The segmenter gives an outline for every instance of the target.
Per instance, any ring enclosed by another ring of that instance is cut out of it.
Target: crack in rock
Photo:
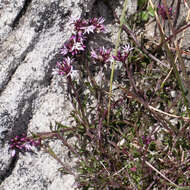
[[[11,26],[12,30],[7,31],[5,40],[1,42],[0,63],[0,90],[1,88],[0,99],[1,104],[0,111],[0,146],[0,190],[17,189],[48,189],[52,182],[52,189],[57,186],[58,182],[63,184],[68,189],[67,183],[61,176],[59,181],[55,183],[55,179],[59,179],[57,170],[60,166],[56,161],[51,159],[47,154],[40,152],[35,155],[26,154],[26,157],[21,154],[17,155],[19,159],[12,158],[9,150],[9,146],[8,142],[10,138],[23,133],[27,133],[29,128],[32,132],[35,127],[39,128],[41,124],[48,130],[49,122],[53,119],[59,120],[62,118],[64,121],[69,112],[69,105],[65,105],[63,93],[59,94],[51,90],[51,81],[53,77],[51,73],[56,62],[55,55],[63,44],[70,36],[70,26],[68,23],[68,18],[73,11],[80,16],[82,11],[78,6],[78,0],[61,1],[57,0],[41,2],[40,0],[25,0],[21,9],[17,15],[11,23],[4,23],[7,27]],[[64,160],[66,153],[62,151],[62,147],[60,145],[57,151]],[[13,2],[6,6],[14,7]],[[43,106],[50,106],[43,111]],[[23,178],[23,171],[27,171],[25,176]],[[32,23],[37,23],[37,25],[32,25]],[[41,123],[42,120],[47,123]],[[67,113],[62,112],[67,110]],[[36,111],[39,114],[35,115]],[[45,98],[47,95],[49,98]],[[34,161],[35,156],[36,160]]]
[[[32,1],[33,0],[25,0],[24,3],[23,7],[17,15],[13,21],[11,25],[12,29],[15,29],[18,25],[21,18],[23,17],[27,10]]]

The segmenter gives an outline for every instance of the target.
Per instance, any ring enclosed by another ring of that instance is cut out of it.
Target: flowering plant
[[[40,147],[41,143],[41,139],[39,138],[40,139],[35,139],[30,137],[30,138],[28,137],[24,134],[20,135],[22,136],[17,136],[11,139],[10,142],[10,146],[9,148],[11,152],[12,157],[14,157],[16,155],[16,151],[24,153],[24,152],[28,152],[32,151],[32,147]]]
[[[190,111],[180,73],[184,72],[185,68],[182,61],[182,52],[177,45],[175,48],[169,46],[168,41],[173,39],[173,36],[167,37],[163,31],[159,22],[159,18],[155,11],[157,25],[158,23],[161,35],[161,41],[165,43],[164,50],[161,46],[149,52],[146,48],[145,40],[140,41],[143,35],[139,34],[133,27],[138,23],[128,22],[131,24],[125,24],[126,1],[121,15],[121,19],[115,18],[120,27],[116,44],[114,48],[103,46],[99,48],[91,47],[89,42],[92,35],[101,35],[101,33],[106,33],[106,29],[103,18],[82,19],[76,18],[70,19],[73,26],[74,30],[70,38],[63,46],[61,50],[62,60],[57,63],[53,73],[67,79],[69,97],[73,106],[71,126],[66,126],[59,123],[50,126],[50,132],[36,134],[38,141],[24,136],[13,138],[10,143],[10,148],[14,157],[16,151],[30,151],[32,146],[44,146],[43,141],[51,138],[60,140],[69,149],[69,153],[77,157],[76,167],[74,168],[77,172],[76,180],[78,189],[116,189],[120,190],[129,189],[170,189],[174,187],[178,190],[190,185],[189,161],[190,139],[189,131]],[[172,16],[172,9],[168,10],[161,4],[158,8],[158,12],[162,19],[172,19],[167,17],[168,11],[170,16]],[[50,147],[45,149],[63,166],[62,172],[74,175],[74,172],[65,167],[61,160],[55,155]],[[121,42],[121,35],[124,31],[126,35],[124,39],[128,39],[131,43]],[[76,69],[80,69],[81,73],[80,79],[74,77]],[[148,1],[152,8],[151,10],[157,11],[154,7],[152,1]],[[178,50],[176,60],[174,57],[173,49]],[[71,143],[67,140],[75,136],[75,142]],[[120,64],[121,67],[114,68],[115,64]],[[163,59],[165,59],[168,64],[163,63]],[[176,61],[178,57],[179,59],[176,68]],[[159,59],[160,54],[163,58]],[[142,3],[146,1],[138,1]],[[100,83],[96,82],[100,79]]]

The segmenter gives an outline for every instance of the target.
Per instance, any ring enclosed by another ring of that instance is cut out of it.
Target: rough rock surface
[[[77,16],[81,17],[84,11],[90,10],[93,1],[72,0],[66,1],[56,0],[50,1],[28,0],[22,1],[1,1],[0,6],[1,11],[0,28],[0,115],[0,176],[1,190],[26,189],[73,189],[74,176],[60,176],[57,170],[61,165],[45,153],[40,151],[35,154],[18,155],[13,159],[8,151],[8,142],[11,137],[22,133],[26,133],[30,130],[35,132],[40,131],[48,131],[50,122],[59,121],[69,125],[67,118],[71,109],[61,84],[60,77],[53,77],[51,73],[57,59],[56,55],[63,44],[71,35],[71,27],[68,23],[70,16]],[[66,160],[66,152],[57,142],[54,146],[62,160]]]
[[[11,137],[21,134],[26,134],[30,131],[35,132],[48,131],[50,122],[59,121],[69,126],[68,116],[72,108],[67,99],[66,88],[64,84],[64,80],[58,76],[52,76],[52,69],[59,58],[58,53],[64,42],[70,38],[72,29],[69,23],[70,16],[81,17],[87,15],[93,8],[98,16],[104,16],[109,19],[109,10],[104,2],[92,0],[16,0],[12,1],[4,0],[0,0],[0,190],[44,190],[42,189],[55,190],[74,189],[74,176],[68,175],[62,175],[57,171],[61,166],[57,161],[42,151],[33,153],[18,154],[13,159],[8,149],[8,143]],[[72,165],[73,162],[67,157],[67,150],[63,148],[59,142],[54,142],[52,145],[59,158],[66,164]],[[136,10],[137,1],[130,0],[129,3],[129,14]],[[122,5],[123,0],[120,0],[118,5]],[[121,11],[121,6],[118,6],[117,11]]]

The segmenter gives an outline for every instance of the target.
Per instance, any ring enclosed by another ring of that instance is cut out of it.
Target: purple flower
[[[65,43],[63,48],[61,50],[61,54],[64,56],[68,54],[69,52],[71,55],[75,55],[77,54],[81,52],[79,51],[84,51],[86,47],[83,42],[84,42],[85,38],[86,40],[85,36],[72,35],[69,40],[69,41]]]
[[[91,49],[91,57],[97,60],[98,59],[98,55],[96,51],[93,49]]]
[[[73,71],[73,68],[71,64],[73,61],[74,60],[69,58],[71,57],[66,57],[66,59],[65,57],[61,63],[59,62],[57,62],[57,68],[53,70],[53,74],[55,74],[67,76],[71,75]]]
[[[84,33],[82,34],[88,33],[88,35],[91,31],[93,33],[95,31],[99,33],[100,32],[105,32],[105,28],[103,24],[103,22],[106,20],[101,17],[99,18],[95,18],[88,20],[84,20],[77,18],[78,19],[72,18],[71,19],[71,24],[75,25],[74,26],[74,30],[78,32],[81,31]]]
[[[129,44],[127,45],[126,45],[122,47],[122,51],[118,50],[117,55],[112,57],[117,61],[121,61],[119,62],[125,63],[126,60],[129,55],[129,53],[135,48],[131,48]]]
[[[73,56],[78,54],[85,50],[86,47],[84,43],[87,37],[86,36],[91,33],[97,32],[97,33],[101,32],[105,32],[105,28],[103,24],[104,20],[102,17],[98,18],[94,18],[89,20],[83,20],[79,18],[72,18],[71,16],[71,21],[70,23],[74,25],[74,32],[73,34],[68,41],[68,42],[65,43],[63,48],[61,50],[61,54],[64,56],[70,54]]]
[[[14,157],[16,153],[16,151],[23,152],[30,151],[32,150],[32,146],[36,146],[34,147],[40,146],[41,142],[41,139],[37,139],[37,140],[35,139],[26,137],[26,135],[22,134],[24,135],[18,136],[17,136],[14,138],[10,140],[10,143],[9,148],[11,151],[11,156]]]
[[[158,5],[158,14],[165,20],[167,20],[168,19],[167,14],[166,7],[165,9],[164,5]],[[170,16],[172,16],[172,8],[169,8],[168,11]]]
[[[85,34],[87,33],[88,35],[90,32],[93,33],[94,33],[94,32],[96,28],[94,25],[89,25],[91,26],[82,27],[80,28],[85,31],[82,32]]]
[[[71,57],[66,57],[68,58],[64,58],[62,62],[63,63],[57,62],[58,74],[61,75],[66,75],[66,76],[70,75],[73,69],[72,64],[71,66],[72,59],[69,58]]]
[[[102,63],[106,63],[110,61],[110,55],[111,49],[105,49],[104,47],[100,47],[102,48],[98,48],[100,49],[96,51],[93,49],[91,51],[91,57],[94,58],[95,61],[98,61]]]
[[[95,18],[88,20],[83,20],[78,18],[76,19],[71,18],[71,24],[74,24],[74,30],[78,32],[82,32],[84,34],[89,34],[90,32],[94,33],[96,31],[97,33],[101,32],[105,32],[105,28],[103,24],[103,23],[105,20],[101,17],[99,18]]]
[[[30,151],[32,148],[32,146],[28,143],[27,142],[24,146],[27,151]]]
[[[100,18],[96,18],[90,19],[89,23],[95,27],[95,31],[98,33],[102,32],[106,33],[106,30],[104,24],[103,26],[103,22],[106,20],[101,17]]]
[[[84,51],[86,46],[85,46],[80,42],[75,42],[72,47],[71,50],[72,55],[74,55],[78,53],[80,51]]]
[[[69,50],[66,44],[64,44],[64,46],[61,50],[61,54],[64,56],[68,54]]]
[[[83,28],[81,27],[85,27],[88,26],[88,22],[85,20],[78,19],[73,23],[76,31],[79,31]]]
[[[129,44],[128,44],[126,45],[122,48],[125,55],[128,55],[130,52],[131,51],[135,48],[131,48]]]

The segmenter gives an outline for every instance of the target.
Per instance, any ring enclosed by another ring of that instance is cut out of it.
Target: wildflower
[[[61,54],[64,56],[68,54],[69,50],[66,43],[65,45],[64,43],[64,46],[61,50]]]
[[[97,33],[101,32],[105,32],[105,28],[103,24],[103,23],[105,20],[101,17],[99,18],[95,18],[88,20],[83,20],[78,18],[76,19],[71,18],[71,24],[74,24],[74,28],[75,32],[78,31],[76,32],[81,32],[81,30],[83,34],[87,33],[88,35],[91,31],[93,34],[96,30]]]
[[[82,31],[83,30],[85,31],[82,33],[87,34],[85,33],[89,34],[90,32],[93,33],[94,33],[94,32],[96,28],[94,25],[89,25],[91,26],[81,27]]]
[[[106,49],[103,47],[101,47],[96,53],[96,51],[92,49],[91,52],[91,57],[95,59],[97,61],[101,62],[102,63],[106,63],[110,61],[110,55],[111,49]]]
[[[87,37],[86,38],[86,34],[88,34],[96,32],[105,32],[105,28],[103,24],[104,20],[102,17],[98,18],[94,18],[89,20],[83,20],[79,18],[72,18],[71,16],[71,21],[70,23],[74,25],[74,32],[72,36],[70,37],[69,41],[65,43],[63,48],[61,50],[61,54],[64,56],[68,55],[69,53],[73,56],[85,50],[86,46],[84,44],[85,41]]]
[[[85,27],[88,26],[88,22],[85,20],[77,19],[77,21],[76,19],[74,23],[73,23],[76,31],[79,31],[83,28],[81,27]]]
[[[165,9],[164,5],[158,5],[158,14],[165,20],[167,20],[168,19],[167,14],[166,7]],[[172,16],[172,8],[169,8],[168,11],[169,15]]]
[[[85,36],[72,35],[69,40],[69,41],[65,43],[63,48],[61,49],[61,53],[64,57],[65,56],[69,53],[71,53],[71,55],[75,55],[79,53],[81,52],[79,51],[84,51],[86,47],[83,42],[84,42],[85,38],[86,40]]]
[[[34,139],[26,137],[26,135],[22,134],[24,135],[19,136],[15,136],[17,137],[11,139],[10,141],[10,145],[9,149],[11,149],[11,156],[14,157],[16,153],[16,151],[23,152],[30,151],[32,150],[32,146],[38,147],[41,143],[41,139]]]
[[[104,24],[103,26],[103,22],[106,20],[101,17],[99,18],[94,18],[89,21],[89,24],[93,25],[95,27],[95,31],[98,33],[102,32],[106,33],[106,30]]]
[[[73,61],[74,60],[69,58],[71,57],[67,57],[63,59],[62,63],[58,62],[57,61],[56,67],[57,65],[57,68],[53,70],[53,74],[64,75],[68,76],[72,74],[73,70],[73,66],[71,64]]]
[[[122,49],[122,51],[118,50],[118,51],[116,56],[113,56],[113,58],[117,61],[121,61],[119,62],[125,63],[126,60],[129,55],[129,53],[135,48],[131,48],[129,44],[127,45],[125,45]]]
[[[126,45],[122,48],[124,52],[125,55],[127,56],[130,52],[131,51],[135,48],[131,48],[129,44]]]
[[[80,51],[84,51],[86,46],[85,47],[82,43],[78,42],[75,42],[72,47],[71,49],[72,55],[75,55],[76,54]]]

